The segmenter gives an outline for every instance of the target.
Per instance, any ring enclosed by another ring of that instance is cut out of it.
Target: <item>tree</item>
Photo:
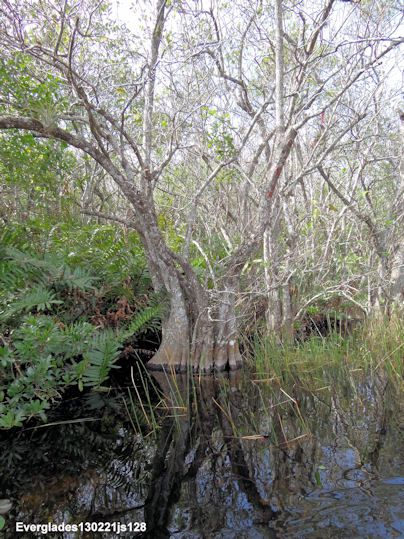
[[[0,37],[3,41],[0,128],[30,131],[38,137],[59,140],[86,154],[111,177],[134,211],[129,225],[136,229],[143,244],[155,290],[165,290],[170,302],[169,314],[163,324],[162,344],[149,364],[150,368],[172,367],[203,372],[240,366],[236,304],[246,264],[262,247],[264,235],[278,241],[273,223],[276,212],[286,205],[281,202],[284,189],[294,192],[304,176],[319,168],[356,126],[364,120],[370,96],[365,93],[371,72],[404,40],[394,37],[396,17],[388,17],[383,11],[375,20],[377,35],[369,22],[370,13],[357,6],[347,15],[334,0],[329,0],[318,12],[312,4],[310,16],[280,0],[275,2],[275,17],[272,4],[245,1],[231,5],[218,3],[210,11],[180,2],[156,1],[153,21],[135,33],[111,21],[108,3],[85,0],[76,5],[66,0],[50,3],[45,0],[17,2],[1,0]],[[175,211],[177,223],[184,233],[183,249],[173,248],[160,225],[162,191],[184,203]],[[318,136],[302,167],[303,173],[291,178],[291,162],[303,154],[300,148],[307,134],[314,135]],[[214,262],[196,236],[205,227],[208,246],[219,237],[226,253]],[[206,266],[205,284],[190,262],[191,249],[198,249]],[[354,109],[348,109],[347,98],[354,90],[363,92],[363,98]],[[354,24],[364,27],[361,37],[348,38]],[[319,125],[328,114],[327,130]],[[219,211],[216,217],[211,217],[212,206]],[[331,30],[337,21],[342,30]]]

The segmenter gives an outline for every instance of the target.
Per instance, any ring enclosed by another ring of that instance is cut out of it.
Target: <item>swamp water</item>
[[[15,522],[35,523],[90,522],[147,522],[146,533],[54,533],[43,536],[62,539],[132,537],[193,539],[330,538],[387,538],[404,537],[404,507],[403,426],[397,384],[392,384],[384,372],[366,376],[359,369],[343,379],[314,390],[303,389],[297,380],[286,389],[273,380],[246,372],[218,378],[196,378],[191,382],[184,376],[153,375],[144,394],[144,385],[136,390],[131,383],[108,393],[90,393],[68,399],[61,405],[60,415],[71,422],[3,435],[0,442],[0,498],[10,500],[14,506],[5,516],[7,524],[0,536],[6,539],[36,537],[40,534],[15,533]]]

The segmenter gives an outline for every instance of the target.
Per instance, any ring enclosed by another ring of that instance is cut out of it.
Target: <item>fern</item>
[[[23,268],[27,271],[31,270],[40,270],[42,271],[47,269],[47,265],[45,261],[36,257],[34,257],[28,253],[21,251],[14,247],[6,247],[5,252],[6,257],[11,260],[15,261],[19,266]]]
[[[127,328],[121,331],[119,336],[122,342],[123,341],[138,334],[142,331],[149,329],[155,329],[158,327],[162,312],[161,304],[155,304],[147,307],[137,312]]]
[[[5,295],[5,291],[11,291],[18,290],[24,287],[26,282],[26,273],[23,268],[16,265],[13,261],[5,260],[3,259],[0,263],[0,293],[3,297]],[[1,258],[1,252],[0,254],[0,260]]]
[[[12,302],[4,312],[0,316],[0,320],[7,320],[16,314],[29,312],[35,309],[39,312],[42,311],[50,310],[53,305],[58,305],[64,303],[61,301],[56,299],[54,292],[40,286],[37,286],[27,291],[20,297]]]
[[[89,349],[84,355],[84,359],[79,365],[79,387],[85,386],[96,387],[100,387],[104,381],[108,378],[110,370],[114,367],[114,363],[118,360],[120,353],[120,343],[118,342],[114,333],[110,331],[105,331],[95,335],[90,344]]]
[[[60,257],[53,255],[46,255],[42,258],[38,258],[29,254],[12,247],[7,247],[4,251],[5,256],[16,264],[19,268],[24,270],[31,281],[47,286],[57,284],[65,288],[74,289],[85,291],[94,288],[94,284],[97,280],[95,276],[91,275],[86,269],[79,267],[73,269],[63,261]]]
[[[62,276],[60,280],[61,284],[70,289],[77,289],[83,291],[94,290],[94,283],[97,279],[93,276],[85,269],[79,267],[72,269],[68,266],[64,266]]]
[[[161,299],[154,295],[152,304],[137,311],[127,328],[116,331],[98,329],[94,326],[96,315],[109,320],[104,313],[109,307],[113,312],[119,298],[128,298],[130,307],[125,313],[124,320],[129,316],[138,296],[150,293],[150,278],[145,268],[144,256],[136,242],[129,245],[106,227],[100,227],[89,239],[89,230],[68,231],[69,236],[61,236],[55,252],[37,255],[30,252],[29,241],[17,242],[11,232],[6,236],[0,232],[0,329],[8,338],[0,340],[0,429],[18,426],[31,417],[39,417],[45,421],[45,411],[54,399],[59,398],[65,387],[78,383],[79,389],[86,387],[100,389],[118,360],[124,341],[145,330],[158,327],[162,314]],[[103,282],[102,288],[96,289],[95,284]]]

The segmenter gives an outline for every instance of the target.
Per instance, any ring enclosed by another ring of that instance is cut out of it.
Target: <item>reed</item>
[[[143,436],[156,435],[162,423],[165,418],[172,418],[176,426],[180,428],[180,423],[189,416],[191,408],[196,408],[197,401],[195,385],[197,381],[187,373],[179,374],[174,369],[151,374],[142,363],[138,362],[135,368],[131,369],[132,388],[128,388],[128,403],[125,407],[128,417],[134,431]]]
[[[336,332],[325,337],[315,336],[300,344],[286,343],[280,344],[269,336],[257,335],[248,360],[249,367],[240,372],[236,382],[227,376],[216,376],[211,393],[205,376],[193,376],[191,372],[179,374],[174,371],[151,374],[141,363],[137,365],[138,373],[132,377],[133,388],[130,392],[127,409],[133,429],[144,435],[156,435],[165,418],[172,421],[173,427],[180,430],[187,421],[199,422],[204,414],[199,417],[199,406],[212,406],[211,412],[228,424],[233,438],[249,443],[262,439],[274,445],[285,445],[311,435],[312,429],[311,421],[303,411],[302,403],[308,394],[327,402],[335,391],[341,390],[343,394],[355,394],[359,376],[375,375],[380,371],[387,372],[392,380],[401,383],[403,371],[404,322],[399,316],[389,319],[368,319],[348,337]],[[293,431],[284,430],[285,418],[293,418]]]
[[[249,361],[251,367],[255,372],[253,376],[258,381],[270,380],[286,386],[297,383],[303,387],[321,389],[341,378],[345,379],[354,373],[362,371],[375,373],[380,369],[385,369],[395,380],[401,380],[403,375],[404,325],[403,318],[397,315],[390,318],[375,318],[366,320],[362,325],[354,330],[351,335],[344,336],[340,333],[332,333],[325,337],[321,336],[313,336],[303,343],[295,344],[288,342],[281,344],[272,337],[261,334],[256,337]]]

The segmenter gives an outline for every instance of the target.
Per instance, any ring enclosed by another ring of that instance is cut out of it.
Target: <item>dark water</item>
[[[404,504],[403,427],[398,388],[382,373],[366,376],[359,372],[315,391],[303,390],[297,382],[286,389],[272,382],[252,381],[254,375],[243,373],[230,377],[197,379],[190,385],[186,378],[166,379],[162,374],[154,380],[166,397],[158,405],[159,397],[151,391],[153,414],[146,398],[143,412],[133,387],[114,391],[109,394],[90,394],[64,402],[60,412],[66,417],[90,420],[24,431],[2,438],[0,446],[0,498],[12,500],[13,508],[6,515],[7,526],[1,537],[41,537],[39,533],[15,533],[15,522],[44,523],[112,522],[119,523],[147,522],[147,533],[49,533],[46,537],[69,539],[79,537],[136,537],[192,539],[269,538],[387,538],[404,537]],[[144,435],[137,433],[140,424]]]

